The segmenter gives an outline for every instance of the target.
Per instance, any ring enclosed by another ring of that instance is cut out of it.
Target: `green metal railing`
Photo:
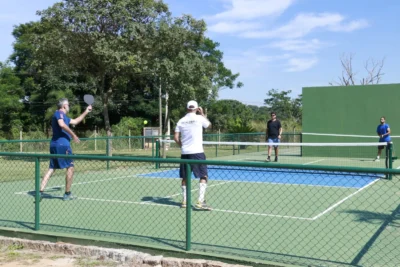
[[[400,170],[396,169],[284,164],[271,164],[258,162],[206,160],[200,161],[143,157],[80,155],[58,155],[0,152],[0,202],[0,227],[12,231],[28,231],[66,236],[79,236],[85,239],[126,243],[146,247],[187,251],[227,258],[242,258],[256,262],[271,262],[311,266],[400,266],[399,240],[400,221],[399,180]],[[212,211],[198,210],[195,206],[199,192],[198,180],[187,176],[187,208],[180,208],[182,197],[178,168],[181,163],[191,170],[192,164],[207,164],[209,173],[209,179],[206,194],[207,203],[213,207]],[[74,183],[71,190],[78,199],[71,201],[62,201],[65,174],[63,170],[55,173],[46,188],[44,198],[40,201],[39,189],[42,175],[46,172],[51,158],[69,158],[75,161]],[[166,169],[166,165],[175,166]],[[107,169],[103,166],[108,161]]]

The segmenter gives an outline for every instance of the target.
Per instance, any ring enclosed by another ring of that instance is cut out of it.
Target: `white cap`
[[[191,110],[196,109],[198,108],[198,103],[196,101],[192,100],[188,102],[187,105],[187,109],[193,109]]]

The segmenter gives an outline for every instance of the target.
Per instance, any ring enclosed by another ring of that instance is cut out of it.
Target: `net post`
[[[191,213],[192,209],[191,192],[192,185],[191,184],[191,168],[190,164],[186,163],[185,162],[186,172],[186,221],[186,251],[190,251],[191,249]]]
[[[218,144],[216,144],[215,147],[215,157],[218,157]]]
[[[299,136],[300,138],[300,143],[303,143],[303,135],[301,132]],[[303,156],[303,148],[304,147],[300,146],[300,156]]]
[[[40,230],[40,161],[39,157],[36,157],[35,160],[35,229],[36,231]]]
[[[160,158],[160,140],[158,139],[156,139],[156,151],[155,151],[156,153],[155,157],[158,158]],[[159,162],[156,162],[155,164],[155,168],[158,169],[160,168],[160,166]]]

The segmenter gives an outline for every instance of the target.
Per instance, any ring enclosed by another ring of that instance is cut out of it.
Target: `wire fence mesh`
[[[99,240],[115,240],[152,247],[195,251],[228,257],[240,257],[258,261],[268,261],[309,266],[400,266],[400,183],[399,178],[400,170],[390,169],[298,165],[229,161],[193,161],[187,160],[83,155],[73,156],[0,152],[0,162],[2,169],[0,176],[0,226],[9,229],[19,229],[29,231],[50,232]],[[211,211],[196,208],[200,189],[199,179],[188,179],[187,208],[181,208],[183,198],[178,166],[185,163],[189,169],[193,163],[208,164],[209,177],[206,193],[207,204],[212,207]],[[40,201],[38,190],[41,178],[47,170],[50,157],[68,157],[74,159],[75,169],[72,194],[77,198],[71,201],[63,201],[65,186],[65,170],[58,170],[51,178]],[[157,169],[157,163],[175,163],[174,167]]]

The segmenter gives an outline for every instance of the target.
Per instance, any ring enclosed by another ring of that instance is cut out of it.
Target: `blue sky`
[[[239,89],[224,89],[219,92],[220,99],[236,99],[246,104],[263,105],[266,94],[270,89],[291,90],[293,98],[300,94],[303,86],[328,86],[330,82],[336,81],[341,74],[340,57],[344,54],[354,53],[353,66],[359,80],[367,75],[363,65],[370,58],[377,60],[385,59],[383,83],[400,83],[400,50],[396,47],[400,42],[400,36],[398,28],[400,24],[400,1],[396,0],[262,0],[163,0],[168,4],[173,15],[178,16],[184,13],[206,21],[208,26],[207,36],[220,43],[220,49],[224,54],[224,62],[232,71],[241,73],[239,79],[245,86]],[[38,19],[35,13],[57,2],[53,0],[0,0],[0,61],[5,61],[12,51],[13,38],[11,34],[13,26]]]

